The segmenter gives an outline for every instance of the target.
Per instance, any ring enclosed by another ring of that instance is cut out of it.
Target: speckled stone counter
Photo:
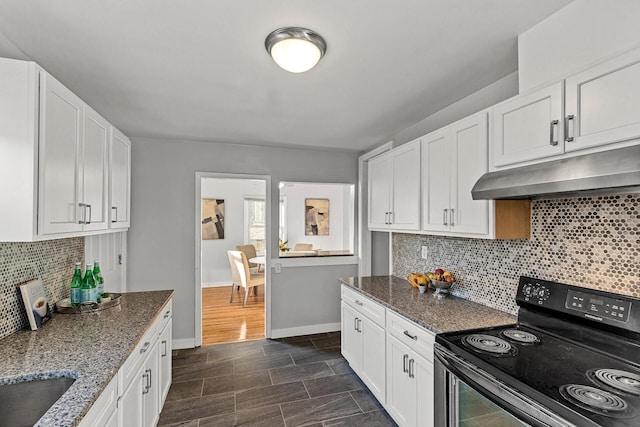
[[[431,331],[437,333],[511,324],[516,323],[516,316],[473,302],[450,295],[440,299],[434,297],[434,291],[430,289],[424,294],[420,294],[419,289],[412,287],[406,280],[391,276],[377,276],[373,277],[349,278],[341,278],[340,282],[365,295]]]
[[[123,293],[119,306],[89,314],[54,314],[53,318],[37,331],[19,331],[0,340],[0,385],[34,379],[41,379],[59,377],[71,377],[76,379],[72,385],[38,422],[36,426],[76,426],[118,371],[144,334],[173,296],[174,290],[162,291]]]

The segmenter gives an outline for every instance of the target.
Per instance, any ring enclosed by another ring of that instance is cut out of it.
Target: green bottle
[[[96,287],[95,282],[93,275],[93,264],[87,264],[86,266],[85,275],[82,281],[81,288],[81,301],[83,304],[88,303],[92,303],[96,302],[95,295],[96,291]]]
[[[96,301],[99,302],[101,296],[104,292],[104,280],[100,268],[100,261],[96,260],[94,264],[93,274],[96,286]]]
[[[74,274],[71,281],[70,288],[70,300],[72,306],[76,306],[81,303],[81,292],[82,276],[81,263],[75,263],[75,269]]]

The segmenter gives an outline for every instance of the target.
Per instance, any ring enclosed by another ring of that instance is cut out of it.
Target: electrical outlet
[[[426,246],[422,246],[421,249],[421,255],[422,259],[427,259],[428,257],[428,247]]]
[[[281,273],[281,271],[282,265],[280,263],[276,263],[275,266],[274,271],[275,269],[275,273]]]

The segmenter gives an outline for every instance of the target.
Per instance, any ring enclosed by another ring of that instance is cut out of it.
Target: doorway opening
[[[196,177],[196,215],[196,252],[198,260],[196,267],[196,308],[200,308],[196,314],[196,337],[200,336],[200,346],[263,339],[268,336],[270,320],[269,311],[270,302],[268,281],[269,263],[269,237],[270,177],[234,174],[198,173]]]

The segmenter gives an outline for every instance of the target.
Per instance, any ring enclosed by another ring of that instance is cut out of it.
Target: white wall
[[[224,199],[225,228],[224,239],[214,240],[202,240],[201,244],[202,264],[201,269],[202,287],[231,285],[231,273],[226,250],[235,250],[237,245],[244,244],[244,202],[245,196],[249,197],[254,196],[264,198],[266,193],[266,183],[262,181],[246,179],[231,179],[203,178],[201,190],[202,198]]]
[[[278,181],[357,183],[357,154],[345,151],[308,150],[289,148],[270,148],[221,143],[142,138],[132,138],[132,218],[128,238],[129,266],[127,280],[129,291],[174,289],[174,339],[181,343],[195,340],[195,265],[195,172],[240,173],[271,176],[272,206],[271,253],[278,254]],[[271,274],[271,296],[273,303],[272,328],[283,330],[297,327],[339,323],[339,293],[335,292],[338,277],[357,275],[357,265],[313,267],[313,289],[303,285],[310,282],[308,267],[283,268],[283,274]]]
[[[353,211],[349,208],[350,196],[352,189],[341,184],[287,183],[279,192],[287,197],[287,236],[290,248],[293,249],[295,243],[311,243],[314,249],[335,250],[352,249],[354,245],[353,236],[350,232],[353,228]],[[306,198],[321,199],[329,199],[329,236],[305,236],[305,202]],[[348,228],[351,223],[351,229]]]
[[[640,0],[576,0],[520,35],[518,39],[519,71],[519,91],[524,92],[537,87],[558,81],[607,58],[630,49],[640,44]]]

